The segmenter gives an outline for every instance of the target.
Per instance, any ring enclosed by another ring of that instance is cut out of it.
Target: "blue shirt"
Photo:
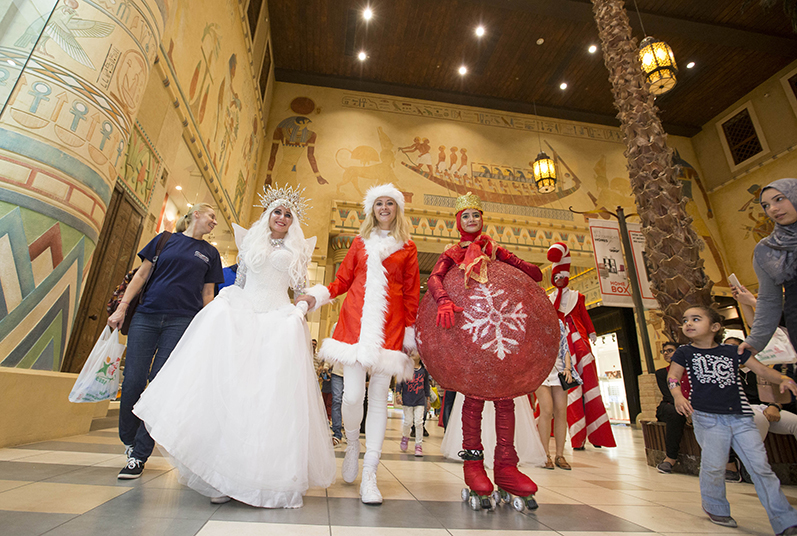
[[[708,413],[753,415],[739,375],[739,367],[751,358],[749,350],[739,355],[737,346],[722,344],[710,349],[695,348],[691,345],[680,346],[673,355],[671,361],[685,367],[691,386],[690,401],[693,409]]]
[[[198,240],[187,236],[182,233],[174,233],[166,243],[158,259],[143,298],[138,307],[137,312],[193,317],[203,307],[202,290],[206,283],[220,283],[224,281],[219,254],[215,247],[203,240]],[[138,254],[141,259],[152,261],[156,253],[157,245],[160,234],[149,242]]]

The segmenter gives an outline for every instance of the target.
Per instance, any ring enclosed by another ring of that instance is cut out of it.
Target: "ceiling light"
[[[373,13],[370,7],[366,7],[366,8],[363,12],[363,17],[366,21],[371,20],[372,16],[373,18]]]
[[[357,56],[360,61],[365,61],[367,58],[367,54],[363,51],[362,51],[358,53],[358,56]]]
[[[6,60],[8,64],[12,66],[16,66],[16,64],[13,60],[9,59],[7,60]]]
[[[691,69],[695,67],[695,62],[690,62],[685,66],[689,69]]]
[[[217,246],[218,244],[218,243],[214,241],[215,242],[211,242],[211,243],[213,246]]]
[[[594,54],[597,50],[597,46],[595,45],[590,45],[588,49],[588,52]]]
[[[177,191],[181,191],[182,190],[182,186],[178,185],[176,186],[175,187],[175,188]]]
[[[464,75],[467,73],[467,69],[463,64],[458,70],[458,71],[460,75]]]
[[[676,79],[677,67],[672,49],[664,42],[658,40],[648,35],[640,44],[639,55],[642,69],[650,86],[650,92],[654,95],[659,95],[669,92],[676,84]]]
[[[539,38],[536,42],[537,45],[542,45],[544,42],[545,41],[544,38]]]
[[[478,26],[475,31],[475,32],[478,37],[482,37],[485,33],[485,28],[482,26]]]
[[[566,82],[562,82],[559,87],[560,87],[561,90],[565,90],[568,86]]]

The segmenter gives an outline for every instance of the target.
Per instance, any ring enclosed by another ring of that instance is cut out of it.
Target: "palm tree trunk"
[[[647,246],[648,270],[654,294],[662,310],[669,337],[673,340],[683,339],[680,328],[682,314],[690,305],[711,305],[711,290],[713,283],[705,274],[700,254],[703,244],[691,224],[691,219],[685,210],[686,200],[681,193],[681,183],[677,176],[677,166],[673,165],[673,153],[667,144],[667,136],[662,127],[654,99],[650,93],[639,63],[636,39],[631,37],[631,29],[623,0],[592,0],[604,57],[626,146],[629,175]]]

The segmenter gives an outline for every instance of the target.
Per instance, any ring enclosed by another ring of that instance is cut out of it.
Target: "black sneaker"
[[[117,478],[125,480],[130,479],[136,479],[140,477],[143,471],[145,463],[142,461],[131,457],[128,460],[126,465],[119,473]]]
[[[718,525],[733,528],[737,528],[737,522],[730,516],[719,516],[706,512],[711,522]]]
[[[658,472],[665,474],[671,474],[673,470],[673,466],[670,462],[666,461],[664,461],[659,464],[658,464],[657,468]]]
[[[424,426],[423,431],[423,437],[429,437],[429,433]]]
[[[725,470],[725,482],[733,482],[735,483],[742,482],[742,477],[739,471]]]
[[[797,535],[797,526],[793,526],[788,528],[782,532],[777,535],[779,536],[792,536]]]

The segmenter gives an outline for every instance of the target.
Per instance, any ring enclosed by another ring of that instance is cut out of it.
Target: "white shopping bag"
[[[785,364],[789,364],[797,362],[797,353],[791,343],[786,328],[778,327],[773,336],[765,348],[755,356],[760,362],[766,365]]]
[[[120,380],[120,362],[126,346],[118,342],[118,330],[111,331],[110,327],[106,326],[88,358],[69,396],[69,400],[76,403],[85,402],[95,402],[108,399],[115,400]]]

